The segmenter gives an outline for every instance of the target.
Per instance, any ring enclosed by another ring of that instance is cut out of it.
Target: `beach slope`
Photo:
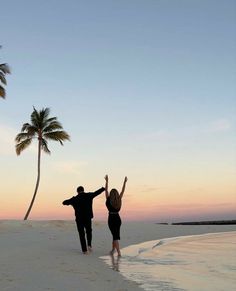
[[[74,221],[10,221],[2,220],[0,223],[0,260],[1,264],[0,271],[0,291],[12,290],[25,291],[53,290],[60,291],[90,291],[94,290],[101,291],[133,291],[142,290],[140,286],[136,283],[125,279],[120,273],[115,271],[104,262],[100,257],[108,254],[111,247],[111,236],[106,223],[93,221],[93,252],[89,255],[82,255],[80,247],[79,238]],[[136,244],[146,241],[178,236],[216,232],[235,231],[236,225],[200,225],[196,226],[180,225],[163,225],[147,222],[124,222],[122,226],[121,237],[121,247],[125,247],[129,245]]]

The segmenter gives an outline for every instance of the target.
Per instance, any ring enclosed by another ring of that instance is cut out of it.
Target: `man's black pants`
[[[82,251],[85,252],[87,251],[87,246],[92,247],[91,242],[92,244],[92,222],[91,218],[78,218],[80,219],[76,219],[77,228],[79,233],[80,240]],[[85,230],[86,232],[86,240],[85,237]],[[86,242],[87,239],[87,244]]]

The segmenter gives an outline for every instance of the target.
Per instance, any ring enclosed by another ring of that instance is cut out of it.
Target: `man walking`
[[[73,196],[73,197],[67,200],[63,201],[62,205],[70,205],[74,208],[75,212],[76,221],[77,227],[79,234],[82,251],[84,254],[88,254],[88,250],[92,252],[92,225],[93,211],[92,207],[93,199],[94,198],[101,193],[106,189],[103,187],[94,192],[85,193],[83,188],[84,187],[80,186],[77,189],[77,196]],[[85,229],[86,231],[86,240],[85,237]]]

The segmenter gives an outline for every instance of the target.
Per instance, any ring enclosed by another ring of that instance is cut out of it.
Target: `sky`
[[[46,107],[50,108],[52,116],[56,116],[72,139],[62,146],[58,143],[50,142],[51,155],[42,154],[41,179],[36,200],[29,219],[74,219],[73,208],[61,205],[62,201],[75,195],[77,186],[82,185],[88,193],[104,186],[104,175],[109,174],[109,188],[121,189],[124,177],[128,177],[127,188],[124,196],[121,214],[123,220],[146,220],[160,222],[227,219],[236,219],[236,140],[235,136],[236,124],[236,2],[229,0],[222,1],[214,0],[86,0],[47,0],[41,1],[29,0],[15,1],[1,1],[0,63],[8,62],[13,73],[7,75],[6,100],[0,99],[0,219],[23,219],[32,197],[37,175],[37,145],[33,144],[20,155],[16,156],[14,138],[25,122],[29,122],[34,107],[39,110]],[[95,220],[107,220],[104,193],[94,200]]]

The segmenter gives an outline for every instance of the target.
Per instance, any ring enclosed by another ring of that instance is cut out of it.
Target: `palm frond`
[[[48,108],[44,108],[39,111],[38,111],[33,107],[34,110],[31,115],[31,121],[32,125],[33,125],[39,129],[43,130],[44,127],[47,126],[48,122],[48,117],[50,113],[50,109]]]
[[[7,85],[7,81],[4,74],[0,71],[0,81],[5,85]]]
[[[32,125],[38,128],[40,128],[40,120],[38,111],[33,107],[34,109],[31,115],[31,121]]]
[[[39,114],[42,120],[47,120],[50,113],[50,109],[48,108],[42,108],[44,109],[40,110]]]
[[[0,84],[0,98],[1,96],[4,100],[5,99],[6,93],[5,94],[5,90]]]
[[[6,74],[10,74],[10,69],[8,65],[6,64],[0,64],[0,82],[5,85],[7,84],[7,82],[5,76]],[[0,85],[0,98],[1,96],[4,100],[5,99],[6,93],[5,89],[4,87]]]
[[[50,113],[50,109],[48,108],[44,108],[38,112],[39,118],[38,122],[39,121],[40,128],[43,129],[46,125],[48,122],[48,117]]]
[[[50,123],[57,120],[57,117],[51,117],[53,118],[49,118],[48,117],[47,122]]]
[[[36,127],[31,125],[32,124],[26,123],[24,124],[23,125],[21,131],[21,132],[25,132],[30,136],[35,136],[37,134],[38,130]]]
[[[46,132],[51,132],[56,130],[61,129],[63,128],[60,122],[56,121],[53,121],[49,123],[43,130],[43,132],[48,133]]]
[[[44,135],[43,135],[45,139],[47,139],[52,140],[60,142],[61,145],[63,145],[63,141],[66,140],[70,140],[70,138],[67,132],[63,131],[54,131],[52,132],[44,133]]]
[[[9,65],[6,63],[2,63],[4,64],[0,64],[0,71],[1,71],[5,74],[10,74],[11,73]]]
[[[26,139],[16,144],[15,149],[16,147],[16,154],[19,155],[20,155],[20,153],[30,145],[32,141],[32,138],[27,138],[29,139]]]
[[[32,125],[28,123],[24,123],[21,129],[21,132],[27,131],[30,126],[32,126]]]
[[[15,138],[15,142],[19,143],[27,139],[32,139],[33,138],[31,135],[30,137],[28,133],[22,133],[22,132],[18,134],[17,135]]]
[[[51,153],[48,147],[48,144],[46,140],[44,139],[42,139],[42,148],[45,153],[50,154]]]

